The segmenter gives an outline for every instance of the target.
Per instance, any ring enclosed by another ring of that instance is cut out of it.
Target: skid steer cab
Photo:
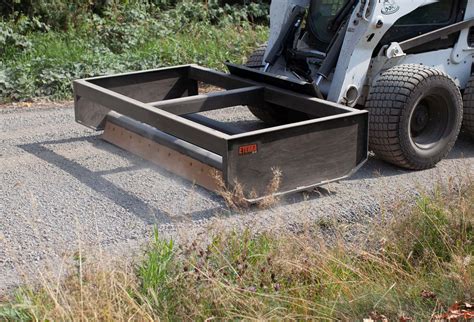
[[[76,121],[97,130],[104,130],[104,139],[211,190],[239,191],[247,201],[257,201],[270,194],[278,195],[303,190],[346,178],[359,169],[367,159],[369,146],[379,158],[408,169],[426,169],[434,166],[449,153],[459,134],[464,115],[464,127],[467,132],[474,134],[474,83],[471,79],[474,36],[474,0],[272,0],[270,15],[271,23],[269,42],[255,50],[245,66],[227,63],[229,73],[222,73],[194,65],[188,65],[74,81]],[[251,130],[217,120],[212,117],[215,110],[236,106],[247,108],[262,121],[260,128]],[[214,85],[224,90],[212,92],[199,90],[203,84]]]

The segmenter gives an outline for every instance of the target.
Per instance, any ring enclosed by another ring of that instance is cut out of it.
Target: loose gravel
[[[474,141],[461,137],[453,152],[434,169],[418,172],[405,171],[372,158],[358,173],[348,180],[333,184],[306,194],[298,194],[286,197],[273,207],[265,210],[254,208],[245,211],[233,212],[228,210],[220,197],[168,173],[101,140],[99,134],[75,123],[73,110],[70,105],[51,108],[0,108],[0,293],[32,278],[38,280],[46,270],[52,268],[60,271],[65,258],[82,248],[98,248],[107,254],[136,254],[156,226],[162,235],[180,239],[192,239],[206,234],[210,229],[239,229],[247,226],[259,231],[275,227],[282,229],[294,229],[325,218],[331,218],[349,225],[362,225],[369,220],[387,214],[386,206],[403,199],[412,199],[420,191],[433,189],[436,185],[474,172]],[[262,126],[242,108],[233,108],[214,115],[218,119],[232,122],[236,125],[252,128]]]

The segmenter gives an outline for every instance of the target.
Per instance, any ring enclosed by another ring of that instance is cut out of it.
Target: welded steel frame
[[[314,184],[292,185],[283,188],[282,193],[306,189],[334,180],[339,180],[350,175],[367,160],[368,117],[366,111],[358,110],[278,87],[228,74],[195,65],[173,67],[77,80],[74,84],[76,122],[97,130],[103,130],[108,112],[113,111],[137,121],[147,124],[165,133],[222,157],[221,168],[225,181],[230,187],[239,177],[238,172],[245,172],[246,167],[238,164],[244,159],[236,153],[240,146],[257,142],[262,146],[279,140],[284,144],[285,139],[334,128],[342,129],[356,124],[353,141],[357,150],[341,171],[330,168],[327,175],[336,177],[320,177]],[[228,134],[187,118],[190,114],[242,105],[255,105],[264,106],[269,103],[310,114],[312,118],[305,121],[236,134]],[[226,90],[207,94],[198,94],[198,81],[225,89]],[[351,138],[346,137],[339,147],[328,146],[332,154],[336,154],[335,148],[348,149]],[[330,140],[332,146],[339,143],[333,139],[335,131],[325,136],[314,136],[324,140]],[[294,153],[299,154],[311,149],[311,142],[310,146],[292,147]],[[302,166],[303,161],[300,157],[292,167]],[[246,162],[253,163],[260,161],[249,156]],[[307,162],[314,162],[311,158],[321,156],[309,155]],[[252,172],[259,172],[258,165]],[[255,178],[256,186],[261,178]],[[253,173],[247,173],[246,176],[251,177]],[[344,165],[332,165],[335,168]],[[304,177],[312,174],[301,174]],[[261,166],[269,167],[269,163]],[[262,190],[263,186],[256,189]]]

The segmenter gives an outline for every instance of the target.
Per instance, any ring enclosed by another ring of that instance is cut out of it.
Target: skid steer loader
[[[268,44],[257,49],[244,66],[227,63],[229,73],[222,73],[194,65],[190,65],[79,80],[74,83],[76,121],[97,130],[104,130],[104,139],[212,190],[227,189],[241,189],[248,201],[258,200],[269,194],[281,194],[310,189],[316,186],[348,177],[367,161],[369,145],[378,157],[401,167],[417,170],[433,167],[450,152],[459,134],[464,114],[464,127],[467,132],[474,134],[474,81],[471,77],[474,48],[474,0],[273,0],[270,9],[271,26]],[[247,106],[254,115],[266,123],[266,127],[250,131],[209,118],[204,112],[233,106]],[[200,93],[201,84],[214,85],[225,90],[208,93]],[[276,172],[281,174],[276,188],[267,189]]]
[[[462,92],[464,92],[464,124],[467,132],[474,132],[474,109],[471,76],[473,61],[474,30],[472,30],[474,14],[474,1],[466,0],[346,0],[296,0],[292,1],[274,0],[271,7],[271,35],[267,47],[260,48],[249,59],[248,66],[260,68],[265,72],[313,83],[318,97],[341,104],[369,111],[370,147],[378,157],[402,167],[410,169],[424,169],[432,167],[446,156],[456,141],[461,125],[463,114]],[[251,106],[250,110],[259,118],[270,123],[282,123],[289,119],[305,119],[306,115],[277,107]],[[307,14],[306,25],[302,25]]]

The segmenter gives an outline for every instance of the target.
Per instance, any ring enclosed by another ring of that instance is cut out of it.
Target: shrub
[[[64,30],[58,30],[58,26],[50,26],[44,22],[45,18],[41,16],[30,18],[20,15],[14,20],[0,21],[0,102],[26,100],[38,97],[57,99],[70,98],[72,90],[71,82],[79,78],[186,63],[198,63],[214,68],[223,68],[223,61],[230,60],[241,62],[255,46],[266,38],[266,27],[252,24],[247,21],[248,17],[266,16],[265,9],[249,6],[232,7],[228,6],[219,7],[216,0],[210,0],[206,3],[186,0],[177,3],[163,1],[156,4],[140,1],[107,2],[101,13],[82,16]],[[67,5],[74,5],[78,8],[86,8],[77,0]],[[172,9],[162,11],[156,7],[176,6]],[[54,2],[48,1],[39,2],[43,5]],[[66,1],[59,5],[66,6]]]
[[[31,46],[31,42],[27,38],[27,37],[14,30],[11,26],[4,22],[0,21],[0,54],[4,54],[7,49],[18,49],[23,50],[28,48]]]
[[[259,15],[258,11],[262,8],[266,8],[270,2],[269,0],[262,1],[262,0],[253,1],[245,0],[204,0],[200,1],[182,0],[73,0],[69,1],[57,0],[40,0],[36,1],[26,0],[2,0],[2,5],[0,8],[0,15],[5,18],[27,16],[31,18],[38,17],[43,22],[59,30],[67,30],[72,26],[78,26],[83,19],[89,17],[94,14],[101,16],[105,15],[111,11],[119,12],[121,8],[145,8],[151,12],[160,11],[170,9],[185,3],[189,5],[194,4],[206,7],[228,7],[233,6],[233,11],[238,11],[243,8],[247,7],[252,8],[250,12],[251,18],[255,18],[254,14]]]

